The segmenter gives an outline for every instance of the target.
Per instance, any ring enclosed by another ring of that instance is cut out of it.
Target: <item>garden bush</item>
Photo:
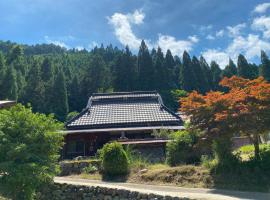
[[[126,175],[129,171],[129,160],[127,155],[122,145],[117,142],[112,142],[114,143],[109,143],[104,145],[104,146],[100,152],[100,156],[102,161],[102,166],[104,175],[114,176],[117,175]]]
[[[53,178],[59,170],[58,162],[60,150],[63,144],[63,137],[61,133],[57,133],[62,129],[62,124],[58,123],[52,116],[46,116],[43,114],[33,113],[31,109],[18,104],[10,109],[0,111],[0,175],[0,192],[14,200],[28,200],[33,199],[35,192],[49,183],[53,181]]]
[[[187,131],[179,131],[173,134],[172,133],[171,141],[167,143],[166,150],[166,161],[169,165],[174,166],[184,163],[193,163],[199,160],[197,156],[193,151],[193,147],[194,145],[197,141],[197,136]]]

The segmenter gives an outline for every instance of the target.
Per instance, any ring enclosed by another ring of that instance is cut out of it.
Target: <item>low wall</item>
[[[45,188],[39,193],[37,195],[37,199],[42,200],[188,200],[188,198],[184,198],[165,196],[161,196],[161,195],[141,193],[122,189],[117,189],[101,187],[93,187],[74,185],[65,184],[61,184],[55,183],[55,184]]]
[[[67,161],[62,161],[58,164],[60,164],[60,176],[66,176],[72,174],[81,174],[83,171],[83,169],[91,165],[97,167],[95,168],[100,169],[101,162],[99,161],[101,160],[69,160]]]

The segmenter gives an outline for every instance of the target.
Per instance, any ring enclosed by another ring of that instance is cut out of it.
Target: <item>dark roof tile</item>
[[[93,94],[90,98],[86,109],[66,124],[67,129],[75,129],[98,128],[126,127],[139,126],[171,126],[173,125],[178,126],[183,124],[181,118],[180,118],[163,105],[162,100],[159,94],[155,92],[127,92],[125,93],[97,94]]]

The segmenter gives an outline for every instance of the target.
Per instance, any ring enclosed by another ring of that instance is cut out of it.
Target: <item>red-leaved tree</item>
[[[252,80],[242,78],[234,76],[230,78],[224,78],[220,83],[220,85],[227,88],[229,91],[224,93],[220,92],[210,92],[205,95],[198,94],[196,91],[190,93],[188,97],[182,98],[180,102],[181,106],[181,111],[191,116],[191,125],[205,132],[207,137],[220,142],[220,147],[225,150],[230,148],[230,144],[229,142],[234,133],[240,133],[249,136],[255,147],[255,157],[259,159],[259,135],[268,132],[270,129],[270,84],[265,81],[262,77]],[[223,155],[225,152],[221,152]]]

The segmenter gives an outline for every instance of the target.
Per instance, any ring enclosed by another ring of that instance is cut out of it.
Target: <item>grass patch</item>
[[[83,174],[75,175],[71,175],[67,177],[74,178],[88,179],[93,180],[102,180],[102,175],[99,173],[95,173],[91,174],[87,173],[81,173]]]
[[[211,187],[212,185],[212,181],[209,170],[203,167],[196,166],[190,165],[186,165],[175,167],[169,167],[168,165],[158,164],[159,165],[154,165],[150,167],[149,167],[148,171],[140,175],[136,174],[131,181],[134,182],[144,182],[153,184],[157,184],[174,185],[185,187]]]

